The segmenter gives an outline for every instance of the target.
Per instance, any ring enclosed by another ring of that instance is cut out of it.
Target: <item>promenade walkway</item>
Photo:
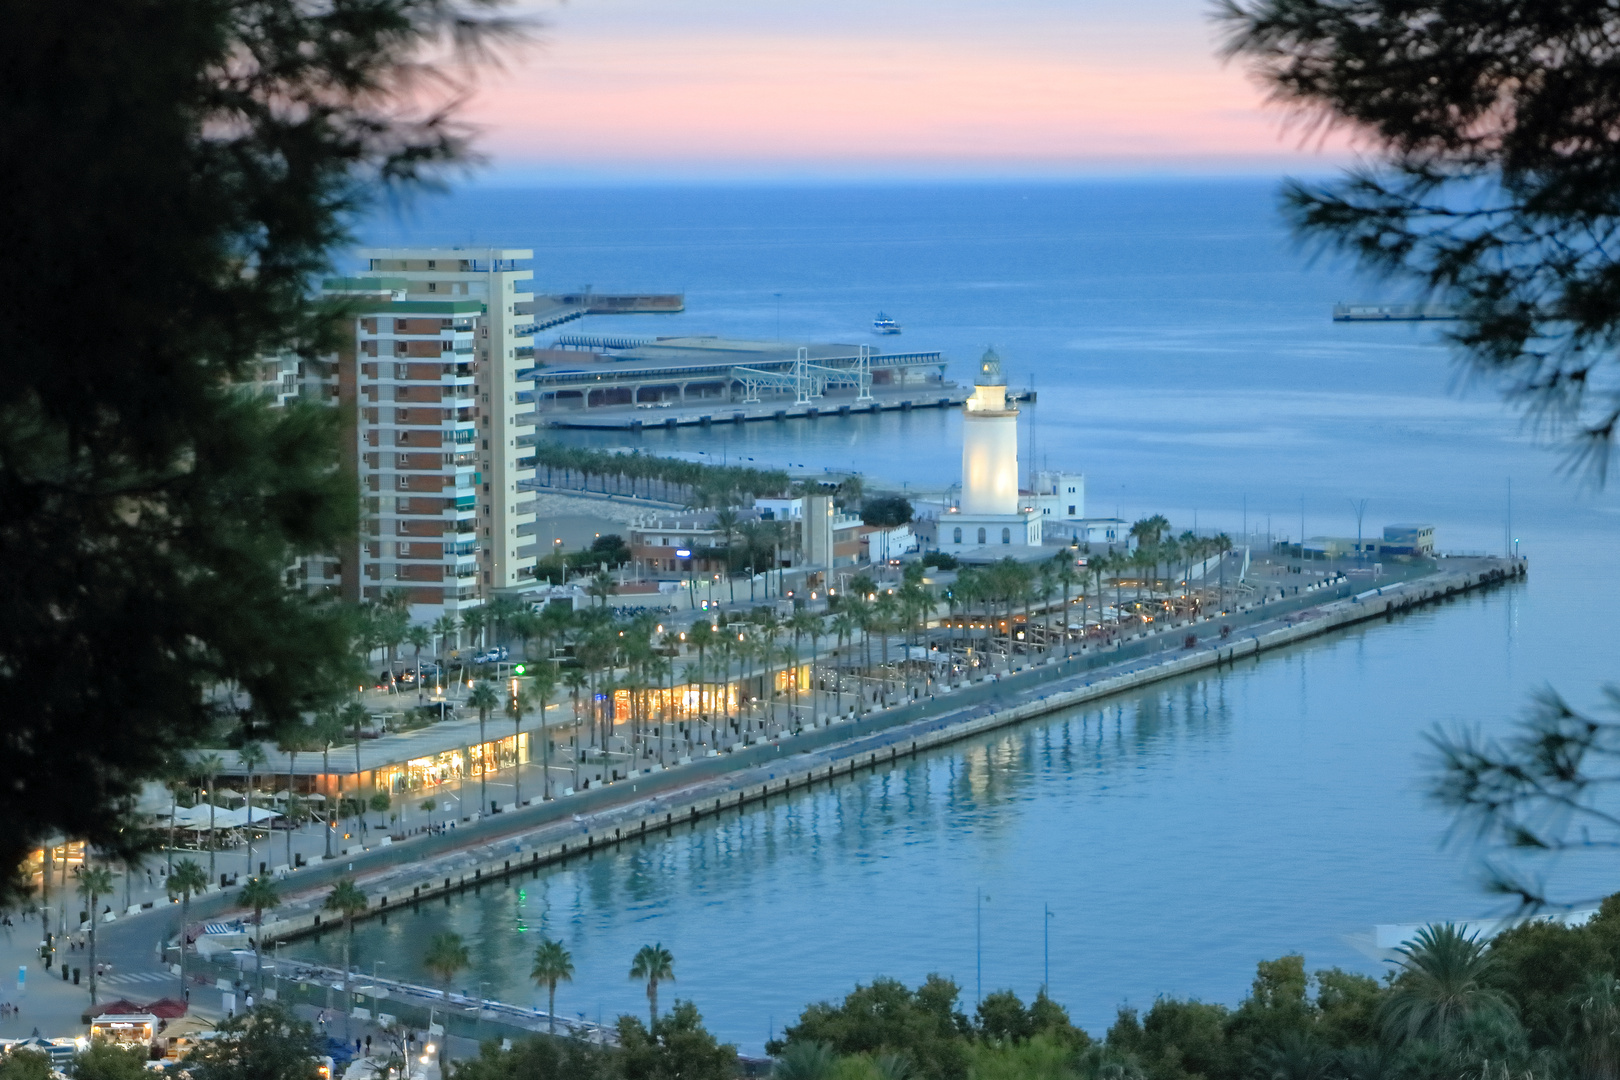
[[[1054,656],[986,681],[937,692],[913,701],[722,755],[468,823],[451,831],[417,835],[395,844],[377,837],[366,851],[296,871],[283,884],[283,903],[276,920],[294,925],[319,908],[332,881],[349,874],[372,896],[409,897],[413,881],[471,876],[473,870],[591,836],[603,837],[637,822],[709,803],[733,804],[740,794],[785,775],[845,770],[855,759],[901,748],[924,737],[1099,681],[1138,673],[1187,655],[1186,636],[1196,637],[1195,649],[1223,648],[1297,623],[1303,614],[1368,588],[1365,578],[1312,588],[1222,619],[1174,627],[1068,657]],[[161,943],[178,931],[178,906],[167,905],[159,875],[139,871],[129,879],[131,903],[153,902],[155,908],[100,925],[100,959],[113,965],[102,985],[101,1000],[122,996],[139,1002],[180,993],[180,985],[160,955]],[[0,960],[12,971],[27,967],[27,990],[19,999],[9,982],[0,984],[0,999],[19,1001],[20,1016],[0,1023],[0,1038],[27,1034],[36,1024],[47,1035],[79,1031],[79,1014],[88,1006],[88,987],[43,976],[37,955],[40,923],[37,918],[0,933]],[[193,903],[193,920],[233,915],[235,889],[197,898]],[[219,1009],[219,990],[193,986],[193,1004],[204,1012]],[[293,850],[317,856],[324,843],[319,833],[293,836]],[[72,966],[86,967],[88,953],[58,953]],[[470,806],[477,803],[476,780],[459,785]],[[538,787],[526,777],[523,788],[532,796]],[[277,836],[278,863],[287,839]],[[490,781],[492,792],[508,776]]]

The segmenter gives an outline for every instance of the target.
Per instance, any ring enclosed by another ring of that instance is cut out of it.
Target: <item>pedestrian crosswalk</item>
[[[149,983],[171,981],[176,977],[168,973],[160,972],[138,972],[136,973],[126,973],[103,976],[100,981],[105,984],[120,984]]]

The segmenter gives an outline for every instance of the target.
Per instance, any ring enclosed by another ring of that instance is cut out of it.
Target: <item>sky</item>
[[[1237,63],[1222,64],[1209,0],[523,0],[522,12],[536,20],[535,41],[482,83],[464,115],[479,128],[485,180],[794,176],[798,177],[972,177],[1326,170],[1345,160],[1342,143],[1307,141]]]

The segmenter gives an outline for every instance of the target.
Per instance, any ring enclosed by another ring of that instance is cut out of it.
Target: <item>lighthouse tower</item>
[[[978,515],[1014,515],[1018,510],[1017,405],[1007,399],[1006,386],[999,356],[991,349],[981,359],[974,393],[964,405],[961,512]]]
[[[940,520],[939,548],[956,554],[977,548],[1038,547],[1041,543],[1040,513],[1031,506],[1022,506],[1018,484],[1017,404],[1009,399],[999,356],[991,349],[980,360],[974,393],[965,403],[963,417],[962,481],[960,506]]]

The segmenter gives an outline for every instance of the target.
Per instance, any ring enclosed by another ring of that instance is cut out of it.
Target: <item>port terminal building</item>
[[[532,352],[531,388],[523,398],[532,405],[537,426],[633,428],[798,417],[911,408],[956,406],[965,399],[964,391],[945,379],[946,361],[938,351],[884,353],[868,345],[764,342],[704,336],[666,337],[615,337],[564,334]]]

